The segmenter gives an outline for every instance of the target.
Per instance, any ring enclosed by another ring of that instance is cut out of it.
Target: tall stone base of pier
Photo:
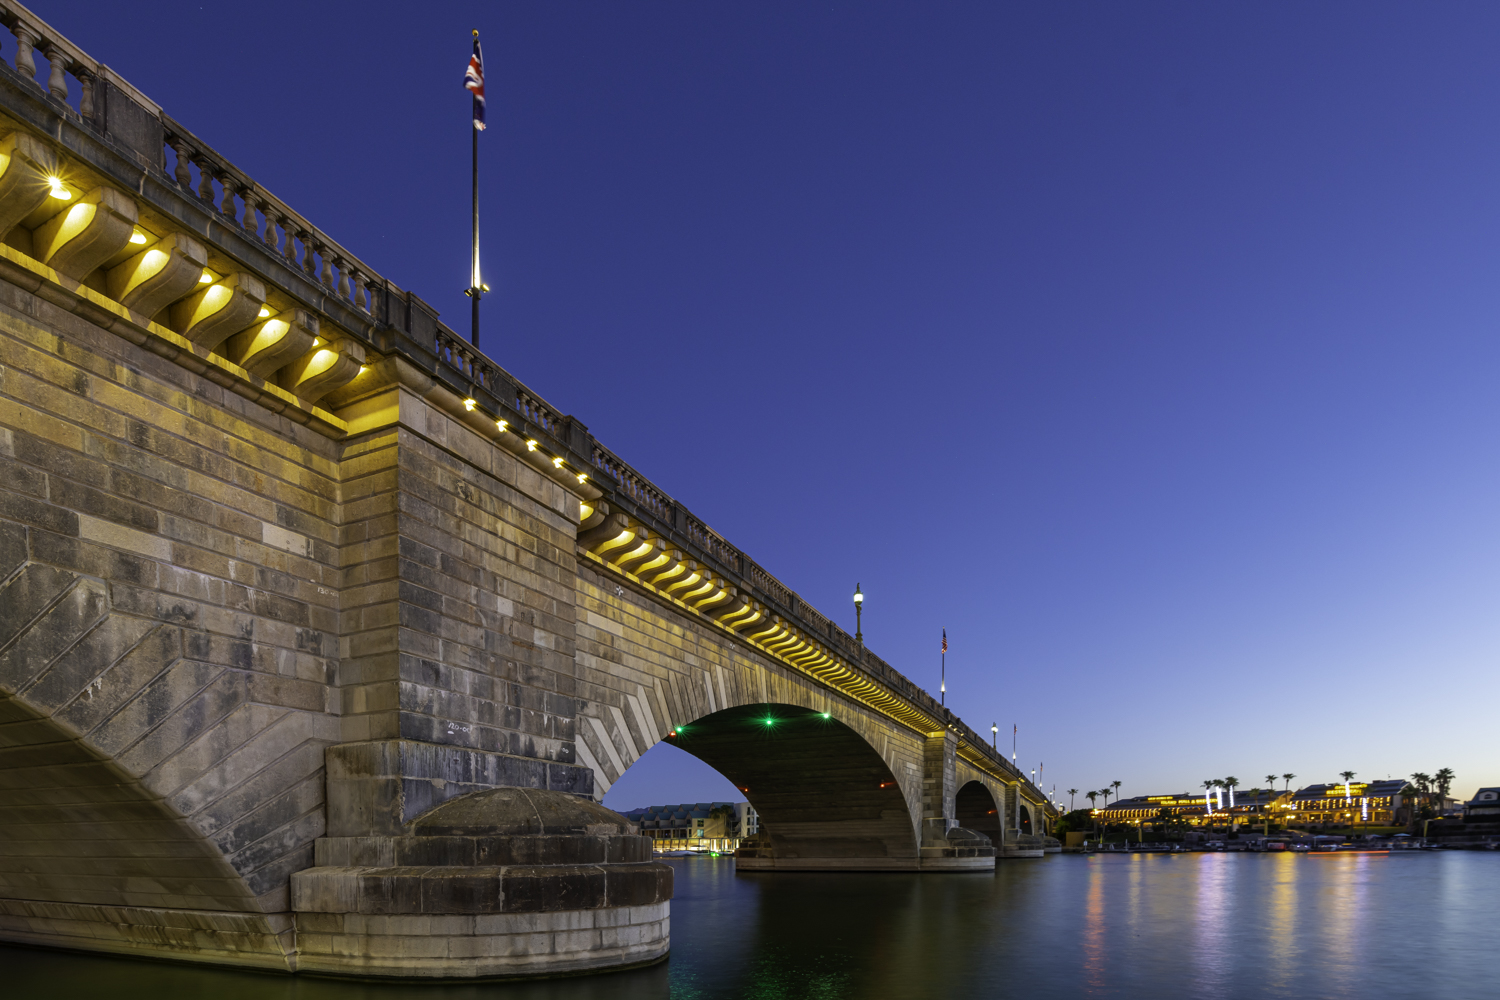
[[[636,835],[626,819],[574,791],[535,786],[551,779],[568,785],[575,769],[519,758],[399,740],[384,740],[329,748],[330,833],[315,843],[315,867],[292,874],[291,899],[297,930],[297,970],[347,976],[449,979],[551,975],[647,964],[664,958],[668,949],[672,868],[652,861],[651,839]],[[520,768],[536,783],[531,787],[481,787],[509,768]]]

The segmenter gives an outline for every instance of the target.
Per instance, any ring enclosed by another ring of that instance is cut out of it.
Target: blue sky
[[[116,2],[33,0],[39,14],[387,276],[433,303],[456,330],[466,328],[469,138],[461,79],[471,26],[485,38],[492,126],[481,138],[486,351],[851,632],[853,584],[865,585],[867,643],[896,667],[935,692],[940,629],[949,630],[949,702],[976,728],[1020,726],[1020,763],[1046,763],[1046,785],[1091,789],[1121,778],[1125,794],[1180,790],[1233,773],[1248,787],[1273,770],[1320,782],[1347,768],[1366,778],[1454,767],[1460,793],[1500,781],[1490,708],[1498,699],[1497,275],[1500,271],[1500,9],[1490,5],[668,3],[154,4],[151,18]],[[608,799],[616,807],[727,796],[728,785],[661,749],[632,771]]]

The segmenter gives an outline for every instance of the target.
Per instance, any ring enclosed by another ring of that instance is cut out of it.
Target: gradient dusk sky
[[[30,0],[42,17],[387,276],[433,303],[455,330],[467,331],[469,103],[460,83],[474,26],[486,45],[490,129],[481,136],[486,351],[851,633],[855,582],[864,585],[866,642],[899,670],[936,693],[940,629],[948,629],[948,702],[976,729],[1019,727],[1019,764],[1045,767],[1045,787],[1094,789],[1120,778],[1124,795],[1180,791],[1232,773],[1247,788],[1288,770],[1302,783],[1454,768],[1458,795],[1499,783],[1500,573],[1500,7],[1493,4],[1007,3],[205,3]],[[610,806],[732,797],[732,787],[676,749],[659,748],[615,786]]]

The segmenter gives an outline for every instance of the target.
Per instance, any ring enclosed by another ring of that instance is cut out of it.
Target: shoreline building
[[[1286,805],[1282,820],[1287,823],[1310,824],[1395,826],[1404,824],[1408,818],[1409,783],[1404,779],[1387,779],[1370,782],[1352,781],[1310,785],[1297,790]]]
[[[724,853],[735,851],[742,839],[756,835],[759,831],[758,816],[748,802],[699,802],[645,807],[622,813],[638,827],[641,834],[653,838],[655,851],[702,850]]]
[[[1276,809],[1290,793],[1275,790],[1236,788],[1232,808],[1227,795],[1220,809],[1218,795],[1213,796],[1211,809],[1203,792],[1139,796],[1123,799],[1092,811],[1100,822],[1138,826],[1160,825],[1163,811],[1174,821],[1193,827],[1220,826],[1226,824],[1260,824],[1269,812],[1273,821],[1281,821]]]

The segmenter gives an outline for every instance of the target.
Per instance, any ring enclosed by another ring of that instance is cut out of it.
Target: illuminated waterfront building
[[[749,802],[701,802],[672,805],[651,806],[623,813],[628,819],[639,827],[641,834],[653,838],[657,851],[698,849],[721,852],[734,851],[740,840],[758,834],[758,816]]]
[[[1333,825],[1366,824],[1378,826],[1400,825],[1408,819],[1409,783],[1402,778],[1369,782],[1353,781],[1311,785],[1297,790],[1283,809],[1285,822],[1299,824],[1328,824]]]
[[[1236,788],[1232,808],[1227,797],[1221,809],[1215,796],[1211,813],[1204,794],[1189,792],[1174,794],[1139,796],[1120,800],[1108,806],[1093,810],[1101,823],[1151,826],[1160,823],[1164,812],[1172,821],[1196,827],[1231,824],[1260,823],[1266,812],[1271,810],[1273,822],[1280,822],[1278,806],[1288,797],[1288,793],[1271,790],[1241,790]]]

